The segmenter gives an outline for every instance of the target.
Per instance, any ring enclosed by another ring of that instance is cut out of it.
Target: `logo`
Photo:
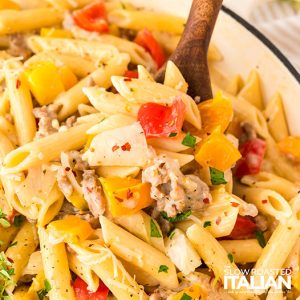
[[[229,267],[225,267],[224,272],[224,289],[231,293],[246,293],[250,291],[260,294],[267,290],[272,289],[273,293],[278,293],[283,290],[290,290],[292,283],[291,277],[292,271],[290,268],[282,269],[270,269],[266,270],[254,269],[246,269],[240,270],[238,269],[234,270]]]

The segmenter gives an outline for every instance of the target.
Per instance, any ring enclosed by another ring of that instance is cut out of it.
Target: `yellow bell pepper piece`
[[[291,155],[298,160],[300,160],[300,137],[294,137],[290,136],[286,138],[278,143],[278,146],[280,151],[286,154],[290,154]]]
[[[58,71],[57,67],[51,62],[40,62],[30,66],[25,72],[29,85],[31,91],[37,101],[41,105],[46,105],[52,102],[60,93],[64,91],[64,86]]]
[[[87,239],[94,231],[90,224],[88,222],[81,219],[73,215],[68,215],[67,217],[61,220],[57,220],[52,222],[48,225],[47,229],[50,235],[55,239],[59,239],[63,238],[63,242],[75,243],[80,242]]]
[[[225,135],[219,132],[214,132],[205,139],[200,143],[199,143],[195,153],[195,159],[201,166],[206,167],[212,167],[217,169],[221,171],[225,171],[233,166],[237,160],[241,159],[241,155],[237,148],[227,139]]]
[[[66,30],[54,28],[41,28],[40,32],[40,36],[44,37],[59,38],[73,38],[73,36],[71,32]]]
[[[150,189],[151,187],[149,183],[141,183],[141,181],[137,179],[125,178],[114,177],[112,178],[101,178],[100,180],[103,187],[104,191],[108,204],[109,209],[113,217],[116,217],[124,215],[133,214],[146,207],[152,204],[153,201],[150,196]]]
[[[9,9],[15,10],[19,10],[21,9],[19,5],[13,1],[9,0],[1,0],[0,3],[0,10]]]
[[[214,99],[204,101],[198,105],[200,111],[202,123],[202,128],[205,133],[210,133],[214,132],[219,127],[221,132],[224,132],[233,118],[233,109],[232,104],[230,100],[223,97],[222,93],[218,93]]]
[[[67,90],[74,86],[78,81],[77,77],[76,76],[68,66],[63,66],[58,69],[58,72],[60,76],[64,86],[64,89]]]
[[[200,299],[204,299],[206,298],[204,293],[200,286],[200,285],[195,284],[193,285],[170,297],[170,300],[174,300],[189,299],[193,300]]]

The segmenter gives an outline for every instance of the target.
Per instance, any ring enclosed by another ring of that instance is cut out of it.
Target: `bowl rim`
[[[281,52],[278,47],[273,44],[266,36],[247,21],[242,17],[237,14],[233,11],[224,5],[222,5],[222,11],[229,15],[249,31],[265,45],[283,64],[295,78],[300,85],[300,74],[285,55]]]

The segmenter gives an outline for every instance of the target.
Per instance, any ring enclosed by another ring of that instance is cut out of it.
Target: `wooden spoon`
[[[193,97],[200,96],[201,101],[213,98],[208,67],[207,58],[208,47],[217,17],[222,4],[222,0],[193,0],[189,16],[181,39],[175,51],[169,58],[171,60],[175,63],[182,73],[189,85],[188,94]],[[156,81],[163,82],[165,71],[165,66],[163,66],[157,73],[155,77]]]

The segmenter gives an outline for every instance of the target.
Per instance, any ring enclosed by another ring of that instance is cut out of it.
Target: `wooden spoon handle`
[[[175,63],[182,73],[189,85],[188,94],[193,97],[200,96],[202,101],[204,100],[212,98],[212,93],[208,67],[207,58],[207,53],[210,40],[217,17],[222,4],[222,0],[194,0],[190,12],[184,32],[175,52],[171,55],[170,59]],[[157,74],[156,79],[161,83],[164,76],[164,69]]]

